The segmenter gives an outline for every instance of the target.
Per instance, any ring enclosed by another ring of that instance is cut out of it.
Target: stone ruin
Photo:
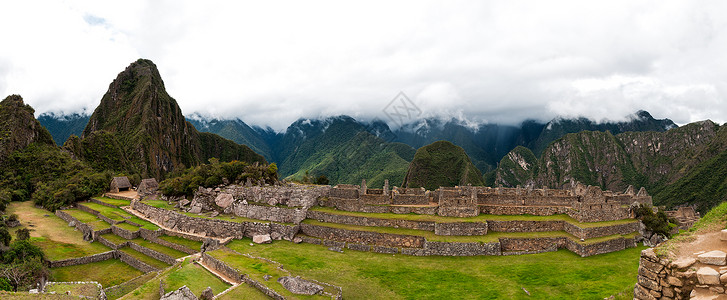
[[[688,207],[680,207],[676,210],[670,211],[665,211],[668,217],[673,218],[679,223],[678,229],[686,230],[690,228],[694,223],[700,219],[700,213],[695,211],[693,207],[686,206]]]

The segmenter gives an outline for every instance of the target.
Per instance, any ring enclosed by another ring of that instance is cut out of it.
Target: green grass
[[[115,224],[114,226],[134,232],[139,230],[139,227],[126,223],[117,223],[119,224]]]
[[[456,217],[447,217],[435,215],[411,214],[377,213],[370,213],[341,211],[334,208],[324,207],[315,207],[310,210],[339,215],[366,217],[372,218],[387,219],[418,221],[425,221],[442,223],[461,222],[507,221],[564,221],[582,228],[599,227],[604,226],[624,224],[636,222],[636,219],[625,219],[612,221],[592,222],[579,222],[566,214],[561,214],[546,216],[524,215],[492,215],[484,214],[473,217],[460,218]]]
[[[112,233],[107,233],[109,234],[104,234],[100,236],[103,237],[116,245],[120,245],[120,244],[125,242],[129,240],[119,236]]]
[[[48,260],[53,261],[72,258],[82,257],[105,252],[113,250],[112,249],[98,242],[88,243],[90,242],[82,242],[85,244],[65,243],[56,241],[43,237],[31,237],[30,241],[35,245],[42,248]]]
[[[259,290],[246,284],[241,284],[236,287],[227,293],[216,299],[225,300],[235,300],[239,299],[256,300],[268,300],[269,298]]]
[[[7,300],[78,300],[80,297],[61,294],[30,294],[27,292],[16,292],[0,291],[0,299]]]
[[[79,221],[83,223],[90,223],[95,222],[99,220],[96,216],[90,213],[76,209],[68,209],[63,211],[75,218]]]
[[[136,277],[144,273],[124,263],[117,259],[113,259],[103,261],[80,265],[54,268],[50,269],[51,275],[54,281],[96,281],[103,285],[104,288],[120,284]]]
[[[160,227],[151,222],[145,220],[135,216],[134,216],[129,219],[129,221],[130,221],[143,226],[140,227],[154,231],[160,228]]]
[[[231,286],[214,275],[196,263],[192,263],[188,258],[179,269],[175,268],[175,271],[169,273],[164,280],[165,288],[167,292],[178,289],[185,284],[195,295],[199,295],[208,287],[210,287],[215,295],[225,290]]]
[[[105,292],[108,300],[112,300],[117,299],[127,294],[136,289],[143,284],[150,281],[153,278],[158,275],[157,272],[152,272],[145,274],[123,283],[112,290],[108,290]]]
[[[170,256],[176,259],[182,257],[186,256],[189,254],[161,245],[145,240],[141,238],[135,238],[137,239],[130,240],[138,245],[139,245],[156,251]]]
[[[47,293],[55,292],[56,293],[63,293],[70,292],[69,295],[78,296],[85,296],[90,298],[94,298],[98,296],[101,291],[97,285],[92,283],[84,284],[78,284],[61,283],[57,284],[53,284],[45,287],[44,291]]]
[[[263,260],[247,257],[223,247],[217,250],[206,253],[215,258],[223,261],[232,267],[237,269],[244,274],[274,290],[286,298],[297,298],[301,299],[316,298],[321,298],[321,296],[309,296],[295,295],[284,288],[281,284],[277,282],[278,278],[291,275],[279,269],[277,265]],[[263,280],[265,275],[269,275],[272,277],[267,281]],[[328,292],[334,292],[332,289]]]
[[[114,208],[95,203],[91,202],[81,203],[78,204],[97,211],[103,215],[113,220],[117,221],[121,221],[126,219],[132,217],[132,215],[122,209],[118,208]]]
[[[530,255],[508,256],[440,257],[421,257],[352,251],[341,253],[332,252],[321,246],[309,244],[295,244],[285,241],[277,241],[271,244],[249,246],[250,239],[232,241],[228,247],[240,252],[268,258],[281,263],[294,274],[343,287],[343,299],[601,299],[633,287],[636,277],[641,247],[583,258],[567,250]],[[528,297],[521,288],[527,289],[532,295]]]
[[[175,236],[162,235],[157,238],[173,243],[184,246],[192,250],[198,251],[200,250],[203,243],[199,241],[196,241],[183,238]]]
[[[170,266],[166,263],[146,255],[133,249],[126,247],[120,249],[120,251],[124,252],[137,259],[151,266],[161,270],[166,268]]]
[[[102,202],[120,207],[123,206],[129,206],[131,201],[111,198],[105,197],[95,197],[93,198]]]

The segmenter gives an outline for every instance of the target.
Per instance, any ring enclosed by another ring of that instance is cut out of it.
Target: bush
[[[673,220],[670,220],[664,211],[660,209],[655,213],[653,211],[652,206],[648,205],[640,204],[635,210],[635,214],[638,219],[645,225],[646,229],[652,232],[663,235],[670,238],[670,231],[675,225],[671,225],[677,221]]]
[[[16,231],[16,239],[19,240],[28,240],[30,237],[30,233],[29,229],[25,228],[21,228]]]
[[[325,175],[321,175],[316,179],[315,184],[322,185],[327,185],[329,184],[329,180]]]
[[[10,243],[12,237],[8,230],[6,226],[2,226],[1,228],[0,226],[0,243],[5,246],[8,246]]]
[[[4,278],[5,277],[0,277],[0,290],[5,291],[13,291],[13,288],[8,279]]]
[[[191,196],[200,186],[207,187],[214,187],[224,183],[224,180],[242,182],[246,181],[248,178],[256,183],[261,180],[267,183],[271,184],[277,181],[278,177],[276,164],[262,165],[257,163],[250,165],[240,161],[224,162],[214,159],[210,159],[210,163],[187,169],[183,172],[173,177],[168,178],[160,183],[160,189],[164,195],[181,196]]]

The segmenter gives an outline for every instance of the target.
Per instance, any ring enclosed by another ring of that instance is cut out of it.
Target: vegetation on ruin
[[[666,214],[662,209],[658,209],[656,213],[653,212],[652,207],[653,206],[641,204],[635,209],[635,214],[638,219],[642,222],[648,231],[666,236],[667,237],[671,237],[671,230],[677,226],[676,220],[669,218]]]
[[[44,289],[44,292],[49,293],[66,293],[70,295],[79,297],[84,296],[90,298],[94,298],[98,296],[101,291],[97,284],[93,283],[56,283],[51,285],[47,285]]]
[[[342,253],[332,252],[323,246],[310,244],[295,244],[284,241],[251,246],[249,239],[232,241],[227,247],[239,252],[267,258],[282,263],[287,270],[306,278],[312,278],[342,287],[344,299],[483,299],[520,298],[545,299],[602,299],[629,289],[633,289],[637,271],[640,252],[644,247],[631,248],[626,250],[583,258],[566,250],[531,255],[503,256],[445,257],[438,256],[424,257],[384,254],[346,250]],[[529,298],[521,288],[527,289],[531,294]]]
[[[200,295],[208,286],[212,288],[214,294],[220,293],[231,286],[218,278],[196,263],[191,261],[191,259],[186,259],[184,262],[175,264],[174,266],[163,271],[152,280],[148,281],[119,299],[159,299],[159,285],[161,280],[165,290],[168,292],[179,288],[184,284],[196,295]]]
[[[160,189],[165,195],[184,196],[191,196],[200,186],[205,187],[215,187],[226,182],[237,182],[244,183],[249,179],[256,184],[261,180],[263,180],[270,185],[278,180],[277,166],[274,162],[268,165],[255,163],[251,165],[242,161],[220,162],[216,159],[211,159],[209,164],[200,165],[186,170],[177,176],[170,177],[160,183]]]
[[[197,251],[201,249],[202,244],[203,243],[199,241],[195,241],[175,236],[164,235],[157,237],[160,239],[176,244],[184,246],[192,250],[196,250]]]
[[[727,202],[722,202],[721,204],[715,207],[705,214],[686,231],[682,231],[671,239],[655,248],[655,251],[659,256],[666,257],[672,254],[681,244],[693,241],[696,235],[701,232],[716,231],[727,228]]]

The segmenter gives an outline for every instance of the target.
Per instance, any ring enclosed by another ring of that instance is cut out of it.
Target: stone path
[[[687,260],[695,259],[697,261],[691,266],[696,272],[698,283],[691,295],[690,299],[722,299],[727,300],[727,296],[724,288],[727,283],[727,246],[727,230],[707,233],[696,236],[695,240],[681,245],[674,261]]]

